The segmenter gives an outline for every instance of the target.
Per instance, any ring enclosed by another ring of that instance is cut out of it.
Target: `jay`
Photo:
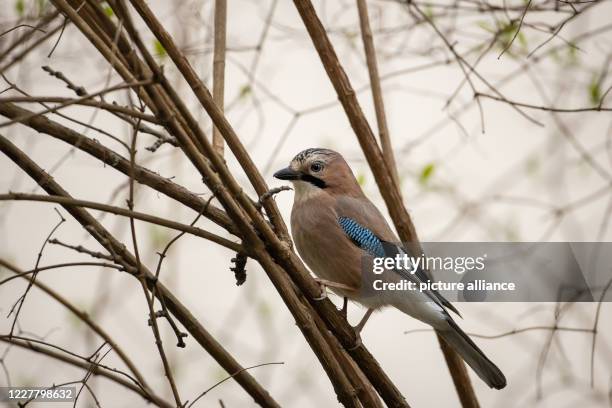
[[[505,376],[456,323],[448,311],[459,314],[452,304],[436,291],[403,291],[391,290],[381,291],[363,290],[372,286],[375,279],[382,279],[386,282],[397,282],[407,280],[417,283],[428,281],[427,272],[420,268],[414,273],[401,269],[388,270],[382,275],[363,273],[376,257],[394,257],[398,254],[409,253],[401,245],[381,213],[365,195],[347,163],[340,154],[332,150],[320,148],[311,148],[301,152],[294,157],[288,167],[280,170],[274,174],[275,178],[292,182],[295,192],[291,216],[291,228],[295,245],[301,257],[318,278],[320,283],[345,299],[345,311],[347,298],[366,307],[368,311],[356,328],[358,334],[372,312],[387,306],[391,306],[433,327],[446,343],[452,347],[489,387],[499,389],[506,387]]]

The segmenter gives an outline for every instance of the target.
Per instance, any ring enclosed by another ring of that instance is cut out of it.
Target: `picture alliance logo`
[[[380,257],[374,258],[372,270],[373,274],[381,274],[387,270],[399,269],[408,271],[409,273],[414,274],[419,270],[442,271],[451,271],[461,275],[468,271],[484,271],[487,254],[476,257],[468,256],[448,257],[434,256],[429,257],[423,254],[420,256],[414,257],[404,253],[402,254],[396,254],[395,257]]]

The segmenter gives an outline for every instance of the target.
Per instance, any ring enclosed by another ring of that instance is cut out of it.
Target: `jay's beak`
[[[291,169],[291,168],[287,167],[276,172],[273,176],[274,177],[281,180],[296,180],[300,179],[301,174],[297,171]]]

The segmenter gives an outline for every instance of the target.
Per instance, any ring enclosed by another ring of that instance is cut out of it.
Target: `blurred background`
[[[399,1],[368,1],[389,125],[405,201],[422,241],[610,241],[612,202],[612,115],[595,108],[611,106],[612,1],[531,1],[525,14],[526,1],[425,1],[416,3],[475,71],[468,84],[455,56],[431,26],[408,11]],[[308,147],[328,147],[346,156],[365,192],[382,210],[385,206],[353,132],[292,2],[236,0],[228,2],[226,114],[271,187],[283,185],[270,174],[287,164],[296,153]],[[482,407],[612,406],[612,331],[610,303],[504,303],[460,304],[465,332],[494,337],[474,340],[505,373],[509,384],[503,391],[490,390],[470,372]],[[194,316],[245,366],[284,361],[250,371],[284,407],[337,406],[332,386],[265,273],[251,260],[247,265],[247,282],[238,288],[229,267],[233,252],[188,234],[171,247],[160,278],[189,307]],[[126,349],[160,395],[171,397],[147,321],[147,307],[137,280],[108,268],[81,267],[42,271],[37,279],[62,294],[102,326]],[[375,314],[362,333],[364,342],[412,406],[458,406],[459,402],[434,332],[418,330],[427,326],[392,309]],[[47,64],[92,93],[121,80],[74,26],[68,23],[58,43],[59,31],[23,59],[18,54],[44,33],[39,33],[0,59],[3,91],[13,82],[29,94],[74,97],[72,91],[40,69]],[[15,123],[0,129],[75,197],[124,207],[128,196],[127,177],[70,146]],[[0,202],[0,257],[26,270],[33,268],[42,244],[59,219],[55,207],[68,219],[53,235],[64,243],[102,249],[60,206],[46,203]],[[150,1],[150,6],[207,84],[211,84],[214,1],[192,0],[178,2]],[[338,0],[314,2],[373,128],[376,124],[355,2]],[[35,287],[26,298],[18,323],[22,332],[87,356],[102,344],[78,319]],[[84,372],[34,353],[0,343],[0,384],[48,386],[82,378]],[[184,349],[174,347],[175,337],[166,322],[160,321],[164,342],[183,398],[189,400],[227,375],[190,336]],[[166,144],[154,152],[146,150],[156,139],[140,136],[136,162],[207,198],[211,195],[179,149]],[[135,209],[190,224],[196,214],[145,186],[136,185]],[[33,24],[54,9],[47,1],[5,0],[0,15],[0,32],[19,24]],[[71,105],[60,112],[130,142],[132,127],[106,112]],[[145,29],[142,36],[210,135],[211,123],[159,43]],[[177,232],[137,221],[142,261],[154,269],[160,251]],[[106,380],[93,377],[89,381],[103,407],[146,406],[142,398]],[[196,405],[238,407],[254,405],[250,397],[231,379],[211,391]],[[0,191],[45,193],[7,157],[0,154]],[[18,278],[0,286],[0,333],[9,333],[12,321],[7,315],[28,282]],[[86,256],[57,245],[46,245],[40,265],[87,260]],[[131,242],[128,219],[94,212],[106,227],[125,242]],[[96,131],[51,114],[50,118],[73,128],[125,155],[123,146]],[[275,199],[287,221],[294,193],[282,192]],[[22,28],[0,37],[0,52],[25,33]],[[247,190],[249,182],[229,152],[225,158]],[[349,319],[354,325],[365,310],[350,304]],[[222,229],[202,219],[197,225],[223,235]],[[129,103],[125,91],[112,93],[111,101]],[[104,360],[106,365],[123,367],[112,351]],[[89,395],[81,396],[78,406],[96,406]],[[555,327],[581,328],[585,331],[550,330]],[[501,99],[473,98],[477,92]],[[61,15],[47,30],[63,25]],[[12,274],[0,268],[0,281]],[[596,342],[592,331],[598,314]]]

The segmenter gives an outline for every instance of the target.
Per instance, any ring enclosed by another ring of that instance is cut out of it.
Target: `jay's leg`
[[[366,323],[370,317],[374,310],[374,309],[371,308],[367,310],[365,314],[361,320],[358,324],[358,325],[354,327],[355,331],[359,334],[362,330]]]
[[[343,306],[341,310],[341,312],[345,319],[347,319],[348,303],[348,299],[349,298],[345,297],[343,299]]]
[[[375,309],[369,308],[359,323],[354,327],[353,328],[355,332],[356,338],[355,345],[348,350],[351,351],[359,347],[362,343],[361,337],[360,334],[363,328],[370,317],[374,310]]]

